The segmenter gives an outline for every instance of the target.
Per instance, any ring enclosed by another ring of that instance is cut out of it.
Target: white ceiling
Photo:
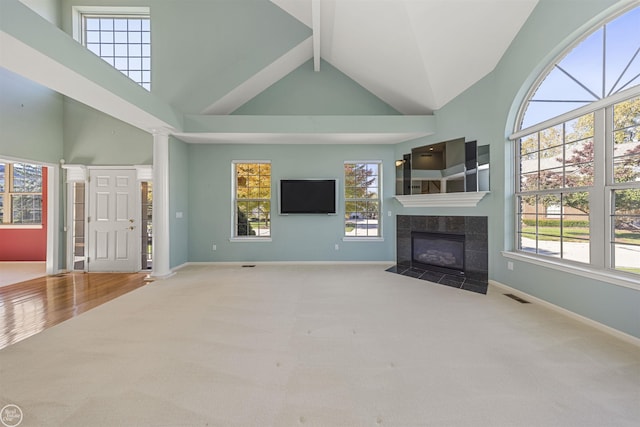
[[[319,32],[320,53],[321,57],[400,112],[409,115],[429,114],[441,107],[492,71],[539,0],[270,0],[305,24]],[[312,10],[320,9],[320,17],[314,22]]]

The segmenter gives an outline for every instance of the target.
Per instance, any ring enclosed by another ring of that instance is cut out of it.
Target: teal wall
[[[198,114],[233,88],[242,83],[310,36],[311,30],[268,0],[226,0],[204,1],[182,0],[149,2],[151,6],[153,41],[153,92],[186,114]],[[154,48],[161,45],[162,49]]]
[[[41,16],[53,24],[59,27],[61,22],[60,15],[60,4],[59,0],[21,0],[22,4],[23,3]]]
[[[489,253],[490,279],[505,284],[633,336],[640,337],[640,291],[625,287],[515,260],[513,272],[507,269],[507,260],[500,252],[514,249],[514,196],[513,143],[506,138],[514,129],[517,111],[528,89],[545,66],[580,34],[597,23],[599,19],[617,9],[608,9],[616,1],[565,1],[541,0],[525,25],[492,73],[436,112],[438,131],[436,135],[396,146],[395,150],[397,159],[413,147],[462,136],[478,140],[479,145],[489,144],[491,161],[491,193],[474,209],[397,209],[395,213],[435,215],[489,215]]]
[[[0,67],[0,157],[5,156],[20,159],[56,164],[62,158],[63,148],[63,97],[51,90],[34,83]]]
[[[66,162],[70,164],[101,165],[143,165],[152,164],[153,158],[153,138],[150,134],[69,98],[65,98],[64,105],[64,157]]]
[[[321,61],[320,72],[314,71],[314,60],[310,60],[236,110],[233,114],[238,115],[254,115],[259,114],[282,115],[296,115],[300,114],[311,115],[396,115],[401,114],[325,61]]]
[[[372,145],[203,145],[191,144],[189,151],[189,262],[216,261],[391,261],[395,259],[395,218],[387,216],[387,211],[391,209],[394,184],[393,148],[389,146]],[[383,212],[383,232],[384,242],[343,242],[344,208],[341,195],[338,215],[296,215],[282,216],[277,214],[277,183],[284,178],[337,178],[340,182],[340,192],[343,191],[343,167],[346,160],[382,160],[384,187]],[[230,242],[232,223],[231,179],[233,160],[270,160],[272,164],[272,242]],[[333,248],[336,243],[340,246],[338,252]],[[211,251],[214,243],[218,246],[216,251]]]
[[[190,219],[189,206],[189,146],[185,143],[174,138],[170,138],[169,151],[169,159],[170,163],[169,174],[169,188],[170,200],[169,205],[170,237],[170,267],[174,268],[183,264],[189,261],[189,223]],[[177,217],[176,213],[182,213],[182,218]]]

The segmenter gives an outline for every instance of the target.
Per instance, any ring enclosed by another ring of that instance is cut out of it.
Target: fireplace
[[[396,251],[396,265],[390,268],[391,272],[435,283],[480,293],[486,294],[488,285],[488,218],[480,216],[437,216],[415,215],[397,215]]]
[[[428,232],[411,232],[411,243],[412,265],[414,267],[429,269],[434,269],[452,274],[464,275],[465,267],[465,236],[456,234],[432,233]]]

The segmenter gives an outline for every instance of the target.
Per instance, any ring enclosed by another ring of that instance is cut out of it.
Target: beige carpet
[[[46,275],[46,262],[12,262],[2,261],[0,264],[0,287],[6,286],[44,276]]]
[[[486,296],[385,272],[383,265],[259,265],[253,269],[230,266],[189,266],[170,279],[153,283],[19,343],[0,351],[0,405],[17,404],[25,414],[21,426],[510,426],[637,426],[640,419],[640,349],[536,305],[517,303],[492,287]]]

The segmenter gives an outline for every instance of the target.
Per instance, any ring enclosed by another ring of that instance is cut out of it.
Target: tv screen
[[[279,192],[280,196],[280,214],[337,214],[336,205],[337,187],[335,179],[298,179],[296,180],[281,180]]]

